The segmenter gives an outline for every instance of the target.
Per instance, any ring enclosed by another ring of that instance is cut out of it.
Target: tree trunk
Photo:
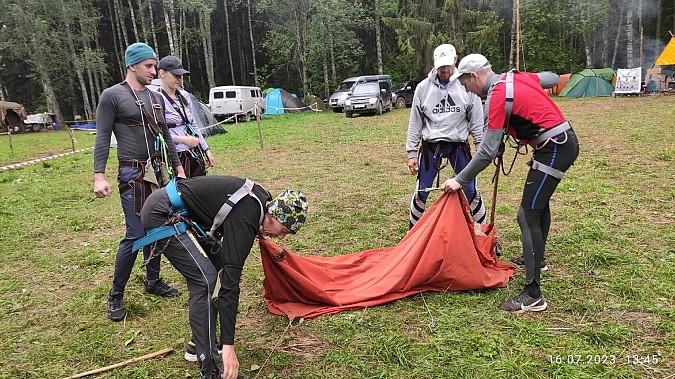
[[[333,33],[331,28],[327,28],[329,29],[328,36],[329,34],[330,52],[329,50],[330,55],[329,57],[331,64],[331,75],[330,77],[333,82],[333,83],[337,82],[337,70],[335,62],[335,50]]]
[[[125,42],[124,48],[130,45],[129,39],[127,33],[124,21],[125,17],[124,16],[123,8],[121,5],[120,0],[114,0],[114,3],[116,10],[117,15],[116,19],[118,27],[119,27],[118,31],[121,31],[123,38],[124,44]]]
[[[250,38],[253,69],[254,85],[258,87],[259,83],[257,72],[257,67],[255,54],[256,50],[252,26],[251,15],[251,5],[250,0],[247,0],[248,22]]]
[[[116,16],[114,12],[112,2],[115,0],[110,0],[106,2],[108,6],[109,16],[112,32],[114,47],[115,50],[113,54],[115,61],[118,65],[120,74],[123,79],[125,70],[123,61],[120,56],[122,50],[119,39],[118,30],[116,27],[117,23],[112,20],[116,20]]]
[[[80,30],[81,34],[81,40],[83,48],[83,56],[82,60],[87,79],[89,94],[89,98],[84,97],[85,106],[85,110],[91,110],[90,114],[87,115],[87,119],[93,118],[94,111],[96,108],[97,99],[97,94],[94,90],[94,82],[92,72],[92,57],[93,55],[90,46],[90,42],[89,38],[93,36],[83,18],[84,17],[79,17]],[[87,86],[83,87],[83,92],[87,93]],[[93,32],[96,38],[97,33]]]
[[[71,113],[73,116],[78,115],[80,115],[80,110],[77,105],[79,105],[77,101],[73,101],[70,103],[71,107]],[[63,79],[68,82],[68,86],[70,90],[70,93],[75,94],[76,91],[74,82],[70,76],[66,78]]]
[[[152,36],[153,40],[153,48],[157,49],[158,47],[158,43],[156,33],[155,23],[153,9],[152,4],[152,0],[148,0],[148,7],[150,22],[150,32]]]
[[[612,59],[610,68],[616,68],[616,62],[617,52],[619,48],[619,40],[622,30],[623,23],[624,19],[624,13],[622,9],[618,12],[620,15],[620,17],[618,25],[614,43],[614,47]]]
[[[626,64],[627,68],[634,68],[634,43],[633,8],[629,3],[627,7],[626,18],[626,25],[627,47],[627,55]]]
[[[202,42],[204,54],[204,59],[206,68],[207,78],[208,83],[210,88],[215,86],[215,81],[213,63],[213,55],[211,38],[210,27],[210,12],[206,8],[199,11],[199,15],[202,32]]]
[[[520,0],[516,0],[516,35],[515,66],[516,70],[520,70],[520,65],[519,65],[521,53],[521,45],[520,47],[521,40],[521,36],[520,13]]]
[[[98,99],[98,93],[95,88],[96,79],[91,67],[87,67],[86,71],[89,87],[89,91],[91,95],[90,99],[91,103],[92,110],[91,119],[93,119],[97,105]]]
[[[170,54],[174,54],[175,50],[175,41],[174,37],[175,35],[173,29],[175,22],[170,15],[174,14],[173,9],[173,0],[163,0],[163,12],[165,23],[170,52]]]
[[[511,31],[511,41],[510,45],[509,64],[509,68],[513,68],[515,60],[514,61],[515,56],[516,44],[516,21],[517,11],[516,9],[517,5],[516,0],[513,0],[512,14]]]
[[[44,93],[46,97],[48,110],[49,111],[55,114],[56,120],[57,123],[68,130],[72,137],[72,133],[65,122],[61,112],[59,103],[56,96],[47,70],[44,63],[41,58],[41,54],[38,45],[37,37],[33,33],[31,36],[31,53],[32,59],[43,86]],[[75,151],[75,140],[71,137],[72,150]]]
[[[382,75],[383,73],[382,45],[381,44],[381,25],[379,4],[379,0],[375,0],[374,3],[375,7],[374,11],[375,17],[375,23],[376,45],[377,56],[378,70],[378,74]]]
[[[638,2],[638,28],[640,36],[639,53],[639,59],[638,66],[641,67],[643,66],[644,57],[643,52],[643,34],[644,30],[643,25],[643,14],[642,10],[643,6],[643,2],[644,1],[640,0]]]
[[[662,20],[661,16],[662,8],[661,1],[656,1],[656,26],[655,35],[654,50],[654,54],[657,54],[653,58],[654,61],[657,57],[661,49],[661,24]],[[675,7],[673,12],[675,13]],[[675,19],[675,14],[674,16]]]
[[[186,20],[185,10],[181,7],[179,17],[178,26],[176,32],[177,37],[176,44],[176,52],[177,50],[176,56],[181,57],[183,56],[182,53],[186,38],[184,35],[183,31],[186,24]]]
[[[5,88],[3,83],[1,81],[0,84],[0,101],[7,101],[6,89]]]
[[[179,32],[177,26],[175,8],[174,0],[168,0],[169,8],[169,14],[171,26],[172,38],[174,44],[173,48],[170,53],[175,55],[180,58],[179,40],[178,36]]]
[[[294,15],[295,15],[296,52],[299,63],[298,69],[303,87],[304,94],[308,94],[309,92],[308,69],[307,64],[307,51],[306,44],[307,32],[306,11],[307,5],[305,0],[299,0],[294,3],[295,9]]]
[[[140,41],[135,15],[134,7],[132,1],[133,0],[128,0],[128,3],[130,12],[130,16],[132,23],[132,28],[134,33],[135,39],[135,41]]]
[[[88,120],[92,117],[93,113],[91,105],[87,91],[87,86],[84,80],[84,77],[82,73],[80,59],[77,55],[74,46],[73,42],[71,38],[66,38],[66,42],[70,51],[71,57],[71,63],[74,70],[80,87],[84,105],[85,116]]]
[[[223,0],[223,2],[225,13],[225,20],[226,34],[227,44],[228,58],[230,69],[232,85],[236,85],[233,61],[232,54],[231,39],[230,34],[229,17],[228,4],[227,0]]]
[[[145,11],[143,7],[143,1],[145,0],[138,0],[138,13],[140,18],[142,39],[147,45],[148,41],[148,33],[145,16]],[[156,48],[156,45],[152,47]]]
[[[247,42],[248,36],[244,36],[242,28],[236,28],[237,32],[237,40],[239,48],[240,53],[238,54],[239,58],[240,81],[242,85],[248,85],[249,81],[247,65],[247,61],[243,49]],[[244,25],[246,21],[244,16],[242,12],[238,12],[241,18],[239,21],[238,25]]]
[[[604,68],[609,66],[608,54],[609,44],[609,34],[608,30],[610,23],[609,19],[604,22],[603,26],[602,35],[602,42],[601,61]]]
[[[323,69],[324,89],[324,95],[326,99],[328,99],[330,95],[329,74],[328,66],[326,60],[324,56],[323,63]]]

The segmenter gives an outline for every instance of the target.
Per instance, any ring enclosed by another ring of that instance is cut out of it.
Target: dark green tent
[[[615,72],[610,68],[604,68],[602,69],[585,69],[572,75],[565,87],[559,95],[562,97],[572,97],[577,98],[603,96],[610,96],[614,89],[614,84],[616,80]]]

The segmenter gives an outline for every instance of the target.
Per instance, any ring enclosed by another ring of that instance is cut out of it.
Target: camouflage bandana
[[[278,196],[272,200],[268,208],[268,213],[295,234],[306,221],[308,204],[306,198],[302,192],[287,189]]]

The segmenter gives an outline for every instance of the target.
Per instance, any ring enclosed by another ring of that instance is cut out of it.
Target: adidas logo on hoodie
[[[457,106],[451,96],[448,93],[446,99],[441,99],[439,103],[435,105],[435,107],[431,110],[434,115],[446,113],[458,113],[462,111],[461,106]]]

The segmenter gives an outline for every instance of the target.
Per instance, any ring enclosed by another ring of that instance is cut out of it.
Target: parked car
[[[261,114],[264,113],[264,97],[259,87],[245,86],[218,86],[210,89],[209,100],[209,106],[217,120],[223,120],[232,116],[237,115],[239,121],[248,121],[255,116],[255,104],[258,103]]]
[[[411,106],[415,90],[420,81],[416,80],[407,80],[395,84],[391,89],[394,105],[397,108],[402,108],[407,106]]]
[[[338,113],[343,111],[345,105],[345,101],[349,93],[357,83],[363,82],[384,81],[388,82],[391,88],[392,83],[390,75],[365,75],[363,76],[353,77],[345,79],[331,96],[328,101],[328,106],[332,108],[334,112]]]
[[[345,100],[344,108],[346,117],[351,118],[355,114],[381,114],[385,111],[391,111],[392,107],[392,96],[389,83],[385,81],[379,81],[377,82],[361,82],[356,84]]]

